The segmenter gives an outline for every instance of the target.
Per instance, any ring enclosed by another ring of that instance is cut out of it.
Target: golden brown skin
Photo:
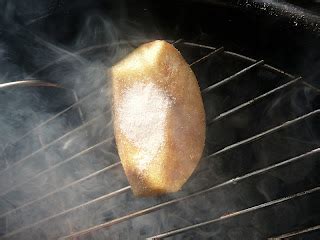
[[[205,113],[199,87],[195,76],[188,64],[185,61],[178,50],[172,45],[164,41],[156,41],[144,44],[135,50],[124,59],[114,66],[111,71],[112,76],[113,96],[114,130],[117,146],[121,161],[130,184],[135,195],[140,196],[149,196],[178,191],[191,175],[200,160],[203,151],[205,140]],[[164,142],[157,154],[148,164],[144,170],[140,169],[134,157],[142,150],[134,142],[130,141],[120,128],[120,115],[117,110],[124,94],[124,91],[133,87],[138,84],[153,84],[162,91],[166,93],[172,101],[166,113],[164,132]]]

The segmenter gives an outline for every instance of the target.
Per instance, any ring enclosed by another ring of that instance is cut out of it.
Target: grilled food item
[[[203,151],[205,139],[205,113],[198,83],[194,74],[177,49],[165,41],[157,40],[140,46],[111,69],[113,92],[114,131],[119,155],[129,182],[135,195],[140,196],[149,196],[178,191],[191,175],[200,160]]]

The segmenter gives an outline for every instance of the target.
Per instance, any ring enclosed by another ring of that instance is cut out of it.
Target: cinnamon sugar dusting
[[[165,141],[165,123],[168,110],[172,104],[172,100],[166,92],[158,88],[155,84],[151,83],[146,84],[138,83],[136,85],[124,90],[122,100],[119,105],[119,108],[117,109],[120,123],[119,124],[121,132],[128,138],[128,140],[140,150],[133,158],[136,162],[138,169],[143,171],[159,152]]]

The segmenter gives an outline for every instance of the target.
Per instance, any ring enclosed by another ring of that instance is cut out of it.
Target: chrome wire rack
[[[116,152],[112,129],[110,102],[106,100],[109,92],[105,86],[92,89],[89,93],[79,97],[74,91],[74,103],[60,112],[52,116],[13,142],[7,144],[0,157],[5,161],[0,170],[0,239],[162,239],[166,238],[183,239],[235,239],[240,236],[244,239],[294,239],[298,236],[306,236],[319,231],[320,211],[316,203],[320,198],[319,158],[320,152],[320,138],[316,123],[319,119],[319,103],[320,89],[298,77],[294,76],[269,65],[262,60],[257,60],[223,49],[180,40],[173,42],[188,62],[197,76],[204,100],[207,118],[207,138],[204,156],[195,172],[180,192],[153,198],[136,198],[132,194]],[[51,126],[76,117],[82,121],[77,126],[69,125],[54,132],[50,131]],[[106,46],[98,46],[79,51],[80,55]],[[30,144],[36,142],[37,149],[25,147]],[[67,57],[51,64],[62,64]]]

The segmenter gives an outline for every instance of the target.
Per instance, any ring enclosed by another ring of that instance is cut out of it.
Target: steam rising
[[[115,61],[132,49],[124,40],[122,45],[116,28],[112,21],[98,14],[91,14],[83,23],[80,30],[69,43],[62,43],[40,32],[34,31],[37,24],[47,26],[42,21],[50,17],[50,13],[42,12],[51,7],[40,1],[35,1],[37,7],[27,5],[22,3],[18,5],[8,2],[2,2],[3,7],[0,49],[0,83],[29,79],[38,79],[59,84],[64,88],[35,88],[25,87],[1,90],[0,141],[1,156],[0,173],[0,234],[12,239],[27,238],[35,239],[56,238],[70,233],[75,223],[71,223],[72,217],[64,214],[59,222],[55,224],[57,217],[46,221],[47,218],[95,199],[109,192],[117,190],[128,184],[120,166],[109,167],[119,161],[115,148],[113,137],[110,90],[107,70]],[[44,224],[26,229],[30,233],[20,235],[20,230],[44,219]],[[58,117],[54,115],[73,105],[74,105]],[[47,124],[39,124],[51,118]],[[85,219],[85,215],[79,215],[80,219]],[[109,168],[104,175],[103,169]]]
[[[305,121],[297,125],[220,155],[202,160],[196,172],[180,192],[160,197],[148,198],[136,198],[132,194],[118,157],[113,136],[109,67],[149,37],[137,23],[127,21],[125,8],[121,7],[119,22],[113,21],[100,12],[88,11],[82,21],[68,22],[63,16],[69,13],[68,5],[63,6],[62,1],[33,1],[1,1],[0,6],[0,83],[32,78],[60,84],[63,88],[24,88],[0,90],[0,238],[9,239],[56,239],[162,203],[185,196],[303,153],[319,146],[319,137],[314,122],[319,121],[319,116],[314,116],[309,122]],[[176,228],[183,227],[223,216],[232,212],[313,187],[317,182],[311,177],[318,173],[315,158],[311,157],[288,168],[278,169],[221,187],[179,202],[158,209],[107,228],[101,228],[78,239],[139,239]],[[233,115],[225,120],[215,123],[207,129],[207,144],[205,154],[209,155],[222,148],[319,107],[318,94],[305,86],[291,89],[287,94],[281,93],[256,106]],[[274,231],[277,213],[283,211],[294,217],[293,206],[281,206],[266,212],[246,216],[245,221],[232,220],[178,236],[177,239],[217,238],[227,236],[231,239],[261,239],[260,233]],[[284,82],[276,76],[264,79],[269,85],[263,88],[257,82],[257,75],[245,76],[205,99],[205,106],[208,119]],[[193,67],[200,84],[217,82],[222,75],[210,73],[212,62],[208,61]],[[34,131],[29,131],[69,107],[69,109]],[[225,65],[218,62],[213,71],[228,72]],[[86,9],[84,1],[71,2],[77,7]],[[59,25],[53,24],[50,18],[62,18]],[[287,173],[303,169],[298,175],[293,176]],[[312,208],[306,207],[308,213],[312,214]],[[120,192],[113,196],[107,195],[116,191]],[[285,182],[289,187],[283,191]]]

